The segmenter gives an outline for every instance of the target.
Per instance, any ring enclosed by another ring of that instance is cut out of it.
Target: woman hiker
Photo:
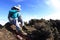
[[[12,7],[10,11],[9,12],[8,16],[9,22],[15,25],[16,27],[17,32],[19,33],[20,31],[23,35],[27,35],[28,34],[24,32],[19,24],[18,20],[18,18],[21,23],[23,27],[24,26],[23,23],[23,22],[19,13],[21,10],[20,5]]]

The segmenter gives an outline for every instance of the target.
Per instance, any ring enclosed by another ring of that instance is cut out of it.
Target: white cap
[[[20,10],[21,10],[21,5],[17,5],[19,6],[13,6],[16,8]]]

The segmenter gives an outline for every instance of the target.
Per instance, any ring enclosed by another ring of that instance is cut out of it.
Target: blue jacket
[[[18,18],[20,15],[17,10],[10,10],[9,13],[9,17],[14,18]]]

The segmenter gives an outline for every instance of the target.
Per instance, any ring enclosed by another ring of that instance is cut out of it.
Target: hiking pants
[[[22,31],[20,29],[22,28],[20,26],[17,18],[13,19],[14,18],[10,18],[10,23],[14,24],[16,27],[17,32],[18,31]]]

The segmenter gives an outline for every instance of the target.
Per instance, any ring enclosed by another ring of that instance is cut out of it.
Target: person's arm
[[[9,10],[8,19],[10,22],[10,17],[11,15]]]
[[[20,14],[18,14],[18,22],[21,22],[22,25],[22,18]]]
[[[8,13],[8,18],[9,20],[10,16]]]
[[[20,13],[18,11],[17,13],[17,17],[20,17]]]

